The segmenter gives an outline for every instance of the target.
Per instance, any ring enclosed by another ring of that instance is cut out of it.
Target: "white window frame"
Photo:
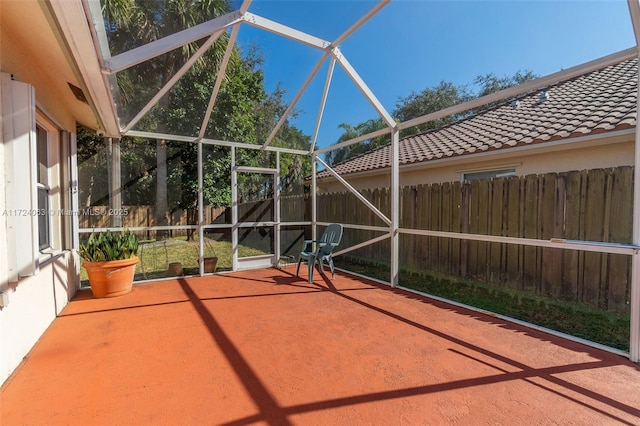
[[[50,166],[50,145],[49,130],[38,121],[36,123],[36,136],[37,180],[36,184],[38,193],[37,201],[38,239],[38,248],[41,253],[52,248],[52,234],[51,205]],[[44,191],[46,195],[44,205],[41,205],[40,191]],[[42,228],[44,224],[46,235],[43,242]],[[44,152],[40,151],[44,145]],[[41,158],[41,154],[44,154],[44,158]],[[44,172],[42,169],[44,165]]]
[[[480,169],[465,171],[460,172],[462,182],[468,181],[479,180],[508,177],[517,176],[517,170],[516,166],[502,166],[498,167],[485,169]]]
[[[63,228],[68,224],[64,223],[70,215],[65,213],[64,194],[66,194],[62,176],[67,163],[64,157],[62,129],[43,109],[36,108],[36,128],[42,131],[46,136],[46,171],[42,177],[40,171],[40,160],[36,157],[37,180],[36,185],[38,189],[45,189],[47,193],[47,204],[44,213],[37,198],[35,206],[43,216],[38,216],[38,234],[40,230],[40,220],[46,220],[48,236],[47,234],[47,246],[40,244],[40,235],[38,235],[38,248],[39,255],[45,255],[49,256],[62,250],[64,245]],[[38,130],[36,130],[36,139],[38,138]],[[36,145],[41,141],[36,140]],[[46,260],[41,257],[41,261]]]

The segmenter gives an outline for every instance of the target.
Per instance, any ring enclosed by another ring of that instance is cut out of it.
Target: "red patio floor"
[[[239,272],[227,275],[170,280],[134,286],[132,293],[123,297],[98,300],[83,291],[64,309],[15,373],[0,390],[0,425],[116,425],[293,424],[306,425],[487,424],[498,425],[543,424],[640,424],[640,367],[618,356],[469,311],[339,273],[333,282],[317,274],[313,285],[294,276],[295,269]]]

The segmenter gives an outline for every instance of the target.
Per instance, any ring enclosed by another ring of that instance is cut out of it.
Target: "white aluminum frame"
[[[632,257],[632,272],[630,302],[631,306],[630,319],[630,358],[632,362],[640,362],[640,253],[636,252]],[[634,160],[634,181],[633,216],[633,234],[632,241],[634,245],[640,245],[640,127],[638,123],[637,115],[640,110],[640,73],[639,71],[638,79],[636,113],[636,126]],[[640,6],[638,0],[628,0],[628,5],[636,40],[636,55],[640,64]]]
[[[232,239],[233,243],[232,248],[233,253],[232,266],[233,271],[277,266],[280,255],[280,193],[279,189],[280,179],[280,162],[279,153],[276,153],[276,169],[270,168],[243,166],[238,166],[235,162],[235,149],[232,158],[232,221]],[[238,222],[238,181],[237,177],[238,173],[250,173],[268,175],[272,176],[274,187],[274,195],[273,202],[274,212],[274,217],[272,221],[251,222]],[[240,228],[250,228],[253,227],[272,227],[274,231],[274,236],[273,253],[266,255],[243,257],[239,257],[237,248],[238,238],[238,232]]]
[[[391,238],[391,286],[398,285],[398,241],[400,233],[438,237],[494,242],[628,255],[632,256],[630,359],[637,363],[640,359],[640,146],[640,126],[636,126],[633,221],[633,244],[629,245],[567,240],[544,240],[399,228],[399,134],[401,130],[545,87],[607,66],[631,58],[640,58],[640,5],[637,0],[627,0],[636,40],[635,47],[458,105],[400,123],[394,120],[342,53],[338,46],[391,1],[381,0],[332,43],[248,12],[251,0],[245,0],[239,10],[113,57],[105,51],[104,32],[99,19],[92,31],[96,51],[104,51],[97,58],[105,74],[112,74],[191,42],[208,37],[207,45],[211,45],[215,37],[233,27],[231,40],[218,74],[218,78],[198,138],[136,131],[130,129],[171,87],[168,83],[125,129],[120,129],[119,136],[129,135],[153,139],[163,139],[198,144],[199,185],[198,200],[200,211],[197,225],[129,228],[133,230],[164,229],[198,229],[201,238],[205,229],[232,227],[233,269],[238,267],[237,244],[237,229],[249,224],[239,224],[237,214],[237,172],[242,169],[235,165],[235,148],[258,149],[277,152],[279,165],[279,153],[310,155],[312,160],[312,233],[315,240],[317,223],[317,172],[319,163],[368,207],[384,220],[388,227],[367,227],[363,225],[345,225],[346,227],[379,229],[387,234],[337,252],[341,254],[387,238]],[[207,125],[238,29],[244,23],[323,51],[323,55],[289,106],[286,113],[263,144],[257,145],[231,141],[223,141],[204,138]],[[318,155],[386,134],[391,137],[391,157],[390,178],[391,196],[391,218],[383,214],[321,159]],[[336,61],[385,122],[388,127],[332,146],[314,151]],[[206,225],[202,222],[202,148],[205,143],[230,147],[232,160],[232,224]],[[310,151],[269,146],[271,141],[298,100],[303,94],[329,55],[331,60],[317,117]],[[113,97],[109,92],[111,102],[108,109],[103,102],[94,107],[105,123],[109,136],[114,136],[115,111]],[[80,68],[86,81],[93,82],[90,91],[92,99],[105,99],[100,92],[109,86],[105,75],[101,81],[87,70],[91,67]],[[66,2],[54,2],[50,4],[56,15],[78,15],[77,9],[63,14],[68,7]],[[94,0],[83,0],[85,12],[96,9]],[[83,45],[74,49],[78,58],[88,53],[87,46]],[[63,33],[72,33],[70,22],[62,21]],[[175,83],[188,67],[184,66],[170,83]],[[118,228],[80,229],[79,233]],[[639,76],[638,108],[640,112],[640,80]],[[280,217],[275,222],[279,232]],[[201,243],[200,256],[204,250]]]
[[[114,74],[178,48],[209,36],[219,31],[223,31],[241,21],[242,17],[241,11],[234,11],[198,25],[191,27],[179,32],[109,58],[105,60],[104,71],[105,74]]]

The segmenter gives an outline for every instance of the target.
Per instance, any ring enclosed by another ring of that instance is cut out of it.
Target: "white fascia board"
[[[299,42],[309,46],[323,50],[325,50],[332,44],[327,41],[294,29],[281,24],[259,16],[249,12],[247,12],[242,16],[242,21],[250,25],[270,32]]]
[[[86,14],[82,1],[52,1],[47,3],[55,20],[56,20],[68,47],[70,53],[74,61],[74,65],[79,78],[86,88],[89,102],[98,121],[97,125],[102,126],[107,136],[118,137],[120,133],[119,125],[107,79],[102,73],[100,60],[90,24],[91,17]]]
[[[194,26],[131,50],[105,60],[105,67],[104,72],[111,74],[115,73],[178,48],[186,44],[191,43],[206,37],[218,31],[224,30],[241,21],[241,15],[239,11],[235,11],[219,17],[218,17],[198,25]]]
[[[637,49],[634,47],[561,71],[515,86],[487,95],[432,113],[397,124],[399,129],[404,129],[436,120],[440,118],[459,113],[494,102],[502,101],[508,98],[546,87],[581,75],[586,74],[637,56]]]
[[[396,127],[397,123],[395,121],[376,97],[363,80],[353,67],[347,60],[338,47],[334,47],[332,50],[332,54],[350,78],[374,108],[387,124],[390,127]]]

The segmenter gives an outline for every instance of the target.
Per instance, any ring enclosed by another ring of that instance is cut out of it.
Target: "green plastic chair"
[[[332,274],[332,278],[335,278],[334,267],[332,256],[334,250],[339,244],[341,240],[343,232],[343,226],[340,224],[330,224],[325,230],[320,240],[305,240],[304,245],[299,257],[296,274],[298,277],[301,262],[306,261],[308,265],[308,282],[313,283],[313,273],[316,261],[318,261],[320,266],[320,272],[324,274],[324,266],[323,262],[327,262],[330,268]]]

